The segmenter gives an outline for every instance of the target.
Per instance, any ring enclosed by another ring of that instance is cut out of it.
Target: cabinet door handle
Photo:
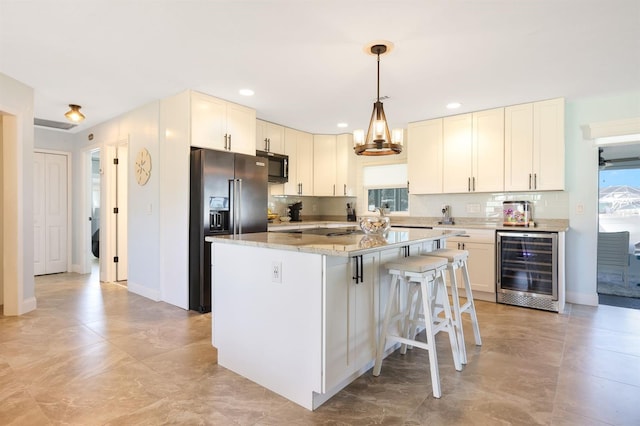
[[[474,192],[476,191],[475,178],[474,176],[473,178],[473,192]]]
[[[347,194],[347,186],[348,185],[344,184],[343,195],[346,196]]]
[[[363,281],[363,258],[362,254],[357,256],[353,256],[353,259],[355,259],[355,276],[351,277],[355,280],[356,284],[362,283]]]
[[[534,189],[537,189],[537,173],[534,173]]]
[[[228,139],[228,149],[231,150],[232,148],[231,138],[231,134],[229,134]]]
[[[298,186],[298,194],[301,195],[302,195],[302,183],[299,183]]]
[[[529,189],[532,189],[532,175],[530,172],[529,177]]]
[[[410,193],[410,181],[407,181],[407,193]]]
[[[268,140],[266,137],[264,140],[264,150],[267,151],[268,151]]]
[[[335,197],[336,193],[336,186],[337,185],[333,184],[333,194]]]
[[[471,179],[472,178],[468,177],[468,192],[471,192]]]
[[[228,136],[226,133],[224,136],[224,149],[227,150],[228,148]]]

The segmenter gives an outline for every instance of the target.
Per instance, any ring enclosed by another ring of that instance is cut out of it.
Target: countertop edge
[[[464,229],[459,231],[445,230],[440,234],[413,238],[407,241],[394,242],[372,247],[359,248],[351,250],[334,250],[317,247],[261,241],[250,240],[238,238],[231,236],[211,236],[205,237],[205,241],[215,243],[240,245],[298,252],[341,257],[348,257],[367,254],[389,249],[397,248],[409,245],[427,242],[464,234]],[[262,235],[269,234],[268,233],[246,234],[244,235]],[[403,229],[399,227],[396,229]]]
[[[483,229],[501,231],[534,232],[567,232],[570,228],[568,219],[543,219],[535,221],[535,226],[531,226],[505,225],[501,222],[495,221],[489,221],[471,220],[467,218],[456,219],[453,224],[442,224],[436,219],[419,219],[399,218],[391,217],[391,224],[392,228],[412,227],[421,228],[446,229]],[[312,221],[269,223],[268,230],[285,230],[289,228],[298,227],[310,228],[328,226],[357,226],[358,222],[349,221],[327,220]]]

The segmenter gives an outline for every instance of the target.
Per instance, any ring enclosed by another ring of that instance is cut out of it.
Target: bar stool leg
[[[451,263],[447,265],[447,269],[451,278],[451,287],[453,307],[454,315],[453,322],[459,346],[460,360],[462,364],[467,364],[467,358],[462,319],[457,282],[455,267]],[[466,295],[470,294],[467,290]]]
[[[434,286],[440,287],[444,299],[443,308],[445,316],[444,320],[447,324],[446,329],[450,341],[455,369],[461,372],[462,368],[460,357],[460,351],[454,325],[450,306],[448,302],[448,296],[444,279],[445,273],[443,268],[434,279]]]
[[[432,314],[430,293],[427,287],[428,283],[423,279],[420,283],[422,302],[425,320],[426,336],[427,343],[431,377],[433,394],[435,398],[441,398],[441,390],[438,364],[435,341],[435,337],[433,328],[434,326]]]
[[[405,314],[403,318],[403,326],[402,335],[407,339],[414,340],[417,330],[418,319],[420,312],[420,298],[417,286],[410,286],[407,292],[407,296],[405,308]],[[414,346],[404,343],[401,346],[400,354],[405,355],[407,349],[412,349]]]
[[[465,295],[467,300],[460,310],[463,312],[468,309],[471,317],[474,334],[475,342],[477,346],[481,346],[482,342],[480,333],[478,320],[474,301],[472,295],[470,280],[466,260],[462,264],[462,269],[465,287]]]
[[[383,322],[383,326],[376,356],[373,372],[373,376],[379,376],[381,371],[382,359],[386,343],[389,324],[391,317],[392,309],[397,293],[399,276],[393,273],[390,288],[390,295],[385,310],[385,314]]]

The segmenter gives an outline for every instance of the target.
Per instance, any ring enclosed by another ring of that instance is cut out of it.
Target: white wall
[[[36,126],[34,128],[34,148],[67,152],[73,153],[76,147],[74,142],[76,138],[75,135],[66,131],[50,129]]]
[[[160,239],[159,212],[160,177],[158,124],[159,120],[159,101],[155,101],[108,121],[75,134],[76,151],[74,168],[73,237],[74,244],[73,259],[76,264],[81,263],[84,233],[81,231],[86,224],[86,219],[81,202],[84,196],[81,181],[84,177],[84,168],[89,166],[82,164],[82,152],[96,146],[101,147],[103,153],[106,145],[124,141],[128,141],[128,200],[128,290],[154,300],[160,300],[160,267],[159,244]],[[139,186],[135,180],[133,170],[136,154],[143,146],[150,152],[152,159],[152,170],[151,177],[145,186]],[[89,134],[93,134],[93,139],[89,141]]]
[[[597,267],[598,197],[598,150],[592,141],[583,139],[582,127],[591,123],[630,118],[640,117],[640,91],[625,94],[587,98],[568,102],[565,109],[566,171],[566,183],[569,196],[569,217],[571,230],[567,234],[567,256],[566,267],[567,301],[573,303],[597,305]],[[576,208],[581,203],[584,207],[584,214],[579,214]]]
[[[160,178],[160,226],[162,230],[159,247],[160,263],[160,292],[162,300],[185,309],[189,307],[188,279],[189,273],[189,245],[190,159],[190,92],[186,91],[160,101],[160,166],[163,172]]]
[[[3,74],[0,74],[0,115],[2,115],[2,163],[1,172],[4,176],[0,180],[2,184],[2,260],[4,264],[2,278],[4,294],[4,315],[21,315],[36,308],[33,268],[34,255],[33,248],[33,161],[34,138],[33,89]]]

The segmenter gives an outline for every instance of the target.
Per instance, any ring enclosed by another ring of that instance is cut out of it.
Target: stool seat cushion
[[[450,262],[464,261],[468,256],[468,250],[446,249],[438,249],[430,252],[423,253],[424,256],[435,256],[445,258]]]
[[[385,267],[390,270],[393,269],[408,272],[422,273],[430,270],[434,270],[439,267],[446,266],[447,262],[446,258],[421,256],[408,256],[410,257],[400,258],[385,264]]]

